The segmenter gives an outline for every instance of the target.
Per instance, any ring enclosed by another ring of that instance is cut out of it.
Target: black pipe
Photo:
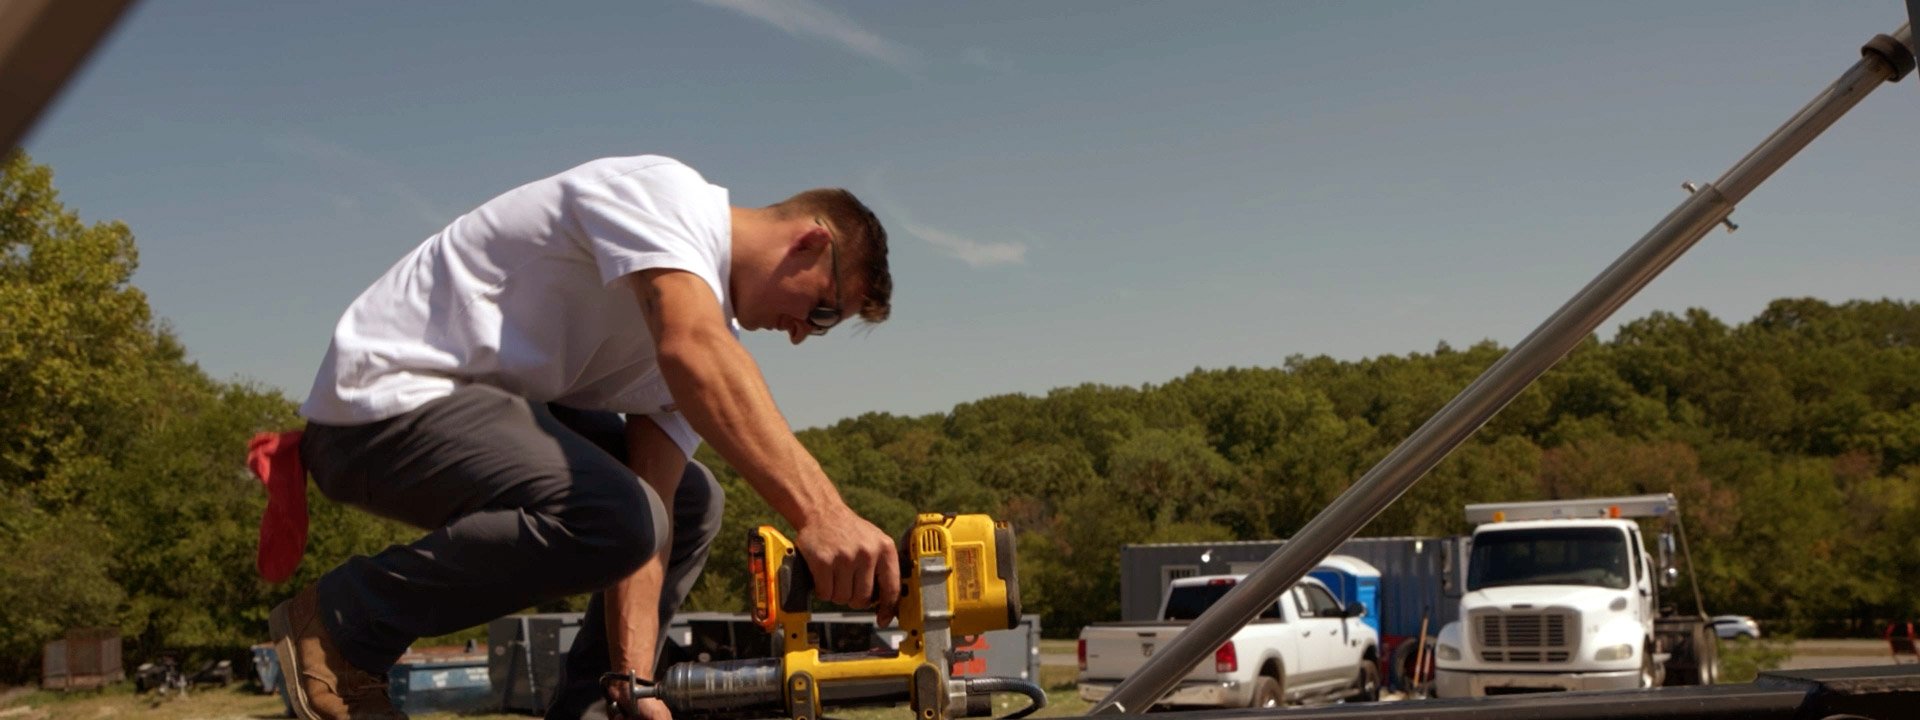
[[[1029,698],[1030,702],[1025,708],[1005,716],[999,720],[1015,720],[1022,718],[1046,706],[1047,700],[1044,691],[1035,683],[1029,681],[1002,677],[980,677],[965,679],[965,691],[969,698],[979,697],[987,699],[990,709],[990,695],[995,692],[1014,692],[1022,694]]]

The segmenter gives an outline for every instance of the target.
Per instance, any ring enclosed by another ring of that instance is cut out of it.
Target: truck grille
[[[1481,611],[1473,614],[1472,627],[1482,660],[1488,662],[1562,663],[1570,661],[1577,648],[1577,640],[1569,634],[1569,627],[1576,624],[1572,614],[1567,612],[1515,612]]]

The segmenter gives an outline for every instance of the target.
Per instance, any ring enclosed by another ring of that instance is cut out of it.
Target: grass
[[[239,682],[227,688],[204,688],[191,691],[187,696],[161,700],[150,694],[136,694],[131,683],[123,682],[102,689],[65,692],[37,691],[11,698],[0,711],[0,715],[12,720],[96,720],[130,715],[153,720],[185,720],[275,718],[283,717],[283,706],[277,696],[260,694]]]
[[[1760,672],[1777,669],[1794,655],[1794,642],[1790,639],[1769,639],[1721,640],[1718,649],[1720,665],[1719,683],[1747,683],[1753,681]]]
[[[136,695],[131,684],[124,682],[98,690],[67,692],[35,691],[13,697],[0,706],[0,720],[102,720],[106,718],[137,717],[147,720],[248,720],[286,717],[278,696],[260,694],[242,682],[226,688],[205,688],[190,692],[187,697],[156,701],[152,695]],[[1048,706],[1031,717],[1058,717],[1084,714],[1091,706],[1078,698],[1075,683],[1076,669],[1072,666],[1042,665],[1041,683],[1049,698]],[[906,705],[889,708],[828,709],[825,715],[838,720],[912,720],[913,715]],[[469,714],[434,713],[414,715],[415,720],[525,720],[529,716],[517,714]],[[1024,706],[1026,700],[1019,695],[1003,694],[995,697],[994,716],[1003,716]]]
[[[69,692],[36,691],[17,696],[0,706],[0,718],[7,720],[102,720],[106,718],[137,717],[143,720],[252,720],[279,719],[287,717],[282,702],[277,695],[260,694],[247,684],[237,683],[226,688],[204,688],[191,691],[187,696],[161,700],[150,694],[136,694],[131,684],[124,682],[101,689]],[[414,715],[415,720],[527,720],[528,716],[516,714],[474,714],[431,713]]]
[[[259,694],[242,682],[226,688],[206,688],[193,691],[186,697],[157,701],[150,695],[135,695],[131,683],[122,683],[99,690],[68,692],[35,691],[14,696],[0,705],[0,720],[99,720],[117,717],[137,717],[146,720],[247,720],[285,717],[278,696]],[[1766,639],[1757,641],[1723,641],[1720,647],[1723,683],[1750,682],[1761,671],[1777,668],[1795,652],[1791,639]],[[1083,716],[1091,706],[1077,697],[1076,668],[1072,665],[1043,664],[1039,680],[1049,699],[1047,706],[1031,717]],[[826,715],[837,720],[912,720],[914,714],[904,705],[888,708],[828,709]],[[432,713],[413,716],[418,720],[525,720],[528,716],[517,714],[469,714]],[[1026,700],[1016,694],[996,695],[993,716],[1003,716],[1023,706]],[[1073,640],[1042,640],[1044,654],[1062,654],[1074,651]]]

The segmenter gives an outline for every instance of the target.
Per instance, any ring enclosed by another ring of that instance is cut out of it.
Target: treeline
[[[1920,304],[1887,300],[1836,305],[1809,299],[1777,300],[1752,321],[1732,327],[1704,312],[1658,313],[1626,323],[1610,341],[1589,338],[1362,532],[1368,536],[1468,533],[1462,508],[1466,503],[1666,492],[1677,494],[1708,611],[1753,614],[1771,622],[1776,632],[1877,634],[1883,622],[1920,613]],[[986,509],[1018,524],[1024,597],[1050,634],[1069,635],[1085,623],[1118,617],[1118,548],[1125,543],[1279,538],[1292,534],[1497,359],[1505,349],[1483,342],[1468,348],[1354,361],[1295,356],[1276,368],[1199,369],[1168,383],[1135,388],[1087,385],[1031,396],[996,396],[916,419],[874,413],[801,434],[856,506],[901,527],[914,509]],[[702,601],[737,607],[745,576],[721,561],[709,569]],[[729,528],[715,557],[737,555],[740,534]],[[732,512],[744,531],[761,507],[749,499],[750,512]],[[730,498],[752,497],[731,476]]]
[[[1780,300],[1749,322],[1732,327],[1700,311],[1638,318],[1607,341],[1587,341],[1364,531],[1371,535],[1464,533],[1461,506],[1467,502],[1671,491],[1680,495],[1709,610],[1755,614],[1805,632],[1862,626],[1920,614],[1920,522],[1920,304]],[[342,508],[310,491],[313,530],[306,560],[291,584],[268,586],[252,570],[263,493],[240,462],[252,432],[298,426],[295,403],[273,389],[209,379],[129,283],[138,260],[132,234],[122,223],[86,223],[59,202],[48,169],[16,155],[0,180],[0,598],[0,682],[35,676],[41,644],[72,627],[112,626],[124,633],[130,662],[166,648],[229,652],[263,640],[269,607],[344,558],[412,540],[417,531]],[[1355,361],[1293,356],[1276,368],[1198,370],[1164,384],[1133,387],[1085,385],[1034,396],[995,396],[922,417],[869,414],[801,434],[855,508],[890,529],[903,529],[917,510],[988,512],[1017,524],[1024,599],[1051,635],[1068,635],[1087,622],[1117,618],[1118,548],[1124,543],[1271,538],[1289,535],[1496,359],[1503,349],[1487,344]],[[772,514],[709,450],[701,451],[729,488],[728,522],[690,604],[696,609],[743,610],[747,601],[744,535]],[[578,608],[578,597],[542,609]]]

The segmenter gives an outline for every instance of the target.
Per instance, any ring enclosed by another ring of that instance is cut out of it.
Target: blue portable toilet
[[[1381,574],[1377,568],[1358,558],[1342,555],[1332,555],[1307,574],[1324,583],[1345,607],[1358,603],[1368,608],[1363,621],[1377,633],[1381,631],[1381,611],[1379,590]]]

